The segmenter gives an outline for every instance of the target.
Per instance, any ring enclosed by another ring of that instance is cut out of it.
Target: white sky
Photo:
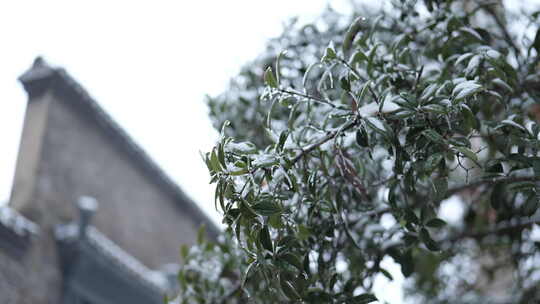
[[[133,1],[26,1],[0,1],[0,140],[1,144],[0,165],[0,206],[9,199],[24,112],[26,105],[26,94],[16,79],[29,67],[36,56],[41,55],[52,65],[64,67],[98,102],[211,217],[220,221],[213,205],[213,190],[208,183],[209,177],[198,151],[209,151],[217,136],[210,123],[204,101],[205,94],[216,95],[224,90],[230,78],[236,75],[240,67],[262,51],[266,41],[280,33],[284,21],[293,16],[299,16],[306,22],[321,14],[328,0],[264,0]],[[377,296],[393,303],[401,302],[400,284],[403,278],[395,266],[390,270],[397,280],[390,289],[386,279],[377,279]],[[346,11],[348,0],[332,0],[330,5],[341,11]]]
[[[0,119],[0,138],[2,145],[0,160],[0,202],[6,202],[9,198],[26,102],[26,94],[16,79],[29,67],[36,56],[41,54],[51,65],[64,67],[99,103],[164,169],[196,201],[214,218],[213,195],[206,169],[198,151],[208,151],[212,146],[216,136],[208,118],[206,106],[203,101],[205,94],[215,95],[223,91],[230,78],[234,76],[242,65],[252,59],[263,50],[265,41],[281,32],[283,22],[293,16],[300,15],[308,21],[318,15],[327,4],[327,0],[219,1],[1,1],[0,6]],[[347,1],[333,0],[334,6],[343,8]]]

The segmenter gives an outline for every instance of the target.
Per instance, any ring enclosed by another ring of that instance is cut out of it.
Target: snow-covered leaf
[[[462,82],[457,85],[456,86],[452,92],[452,96],[453,95],[455,100],[460,100],[469,97],[474,94],[482,90],[482,86],[475,81],[473,80],[469,80],[471,81],[466,81]]]

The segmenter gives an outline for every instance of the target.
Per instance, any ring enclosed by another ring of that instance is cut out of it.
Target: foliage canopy
[[[227,232],[217,244],[201,240],[198,246],[182,249],[185,264],[179,275],[181,303],[369,303],[376,300],[372,290],[375,276],[393,277],[382,261],[389,259],[398,264],[407,281],[407,296],[419,303],[478,303],[492,301],[529,303],[540,298],[540,243],[532,237],[533,226],[537,223],[540,192],[540,124],[540,75],[538,71],[540,48],[539,11],[512,15],[496,1],[395,1],[392,6],[379,11],[358,7],[350,19],[328,9],[316,23],[301,26],[291,22],[280,37],[272,40],[262,56],[244,68],[225,93],[209,100],[212,118],[222,134],[217,145],[203,156],[216,186],[216,205],[222,212]],[[449,223],[441,218],[441,205],[452,202],[463,207],[462,217]]]

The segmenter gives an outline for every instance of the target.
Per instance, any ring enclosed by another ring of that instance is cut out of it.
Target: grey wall
[[[28,251],[22,256],[17,257],[9,254],[5,251],[0,249],[0,303],[5,304],[52,304],[60,303],[62,282],[61,279],[61,271],[59,267],[56,252],[56,246],[50,234],[33,240],[32,244]]]
[[[45,216],[49,214],[46,210],[51,210],[35,197],[35,186],[41,161],[41,149],[47,124],[48,108],[51,100],[49,95],[41,95],[35,102],[29,103],[26,110],[21,142],[19,150],[13,187],[10,202],[11,206],[19,210],[25,210],[27,215],[38,221],[41,227],[39,236],[32,237],[30,245],[23,254],[11,252],[0,248],[0,304],[39,304],[60,303],[62,281],[60,268],[58,262],[56,243],[53,237],[53,226]],[[0,242],[8,241],[3,238]]]
[[[80,110],[73,100],[66,100],[55,95],[49,106],[45,136],[43,140],[40,165],[35,197],[45,205],[55,209],[59,220],[66,221],[75,214],[72,206],[79,196],[86,195],[94,197],[99,201],[100,205],[93,222],[98,229],[128,252],[153,269],[167,263],[178,262],[178,250],[180,243],[194,243],[197,228],[200,223],[196,222],[187,214],[178,198],[165,191],[159,183],[136,163],[119,143],[87,113]]]
[[[58,249],[52,232],[56,225],[72,221],[77,218],[78,213],[73,205],[79,197],[84,195],[96,198],[100,205],[93,219],[93,225],[111,240],[150,268],[157,269],[166,263],[179,263],[179,246],[184,243],[191,244],[195,242],[199,221],[206,220],[180,193],[156,175],[155,168],[148,169],[148,163],[130,148],[126,148],[125,135],[119,141],[118,130],[103,122],[103,113],[99,113],[91,102],[79,98],[88,98],[82,89],[69,78],[47,67],[34,66],[23,82],[30,96],[25,119],[10,204],[15,209],[40,227],[40,236],[35,236],[25,254],[19,258],[0,248],[0,304],[56,304],[61,302],[62,280]],[[215,236],[217,229],[213,225],[211,231]]]

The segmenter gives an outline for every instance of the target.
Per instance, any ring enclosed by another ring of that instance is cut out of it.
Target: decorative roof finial
[[[35,58],[33,63],[33,67],[43,67],[47,65],[45,61],[42,56],[39,56]]]
[[[80,214],[79,225],[79,238],[83,240],[86,236],[87,227],[89,226],[91,219],[98,207],[98,203],[96,199],[92,197],[86,196],[81,196],[77,202],[77,206],[79,210]]]

